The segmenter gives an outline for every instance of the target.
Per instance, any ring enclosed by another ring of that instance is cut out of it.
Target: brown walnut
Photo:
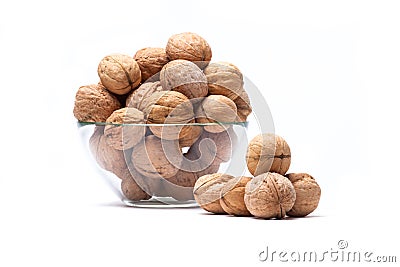
[[[250,99],[247,93],[243,88],[239,93],[237,98],[234,101],[236,105],[239,119],[240,122],[244,122],[246,121],[248,116],[251,114],[252,110],[251,104],[250,103]]]
[[[123,108],[113,112],[111,116],[107,119],[104,134],[106,138],[107,143],[114,148],[119,150],[123,150],[128,149],[133,147],[141,141],[144,136],[146,131],[144,113],[134,108]],[[128,125],[131,124],[143,124],[143,126],[139,125]]]
[[[268,219],[272,218],[276,218],[280,219],[285,217],[287,213],[294,205],[296,197],[296,192],[291,182],[285,177],[277,173],[268,172],[263,174],[258,175],[248,182],[245,188],[245,194],[244,198],[245,204],[250,213],[255,216]]]
[[[105,87],[100,84],[94,84],[80,87],[76,94],[74,109],[73,111],[75,118],[82,122],[105,122],[106,120],[113,112],[121,107],[120,103],[116,97],[108,92]]]
[[[168,56],[171,60],[181,59],[198,62],[204,62],[199,66],[204,66],[211,60],[212,56],[212,52],[210,47],[206,40],[196,33],[186,32],[184,33],[176,34],[170,37],[167,44],[166,48],[166,52]]]
[[[190,99],[204,97],[208,94],[208,90],[207,81],[206,77],[202,71],[197,65],[192,62],[185,60],[173,60],[165,65],[162,69],[160,73],[160,80],[162,87],[166,90],[171,90],[179,92],[183,94]]]
[[[138,88],[128,95],[127,99],[126,100],[126,107],[130,107],[135,108],[141,111],[144,111],[147,106],[149,105],[149,101],[152,95],[157,92],[164,91],[165,91],[162,87],[159,81],[155,82],[147,82],[143,84]]]
[[[276,172],[283,175],[288,171],[291,161],[291,154],[290,149],[288,145],[282,137],[269,133],[258,135],[251,140],[248,146],[246,157],[248,169],[250,173],[256,176],[263,173],[270,172]]]
[[[157,48],[147,47],[149,48],[144,48],[137,51],[134,57],[140,68],[141,74],[142,82],[144,82],[151,78],[151,80],[159,80],[159,73],[164,65],[168,63],[169,59],[166,53],[164,48]]]
[[[191,147],[196,140],[200,137],[203,131],[203,127],[202,126],[198,126],[192,125],[194,126],[187,126],[190,127],[190,131],[185,135],[181,135],[179,138],[179,143],[180,147]]]
[[[181,125],[194,122],[194,114],[193,107],[188,98],[179,92],[171,91],[164,91],[162,92],[157,92],[152,95],[149,100],[148,105],[145,109],[145,114],[147,117],[147,122],[150,126],[151,131],[158,137],[168,140],[180,140],[186,147],[196,141],[200,133],[198,126]],[[179,125],[157,125],[153,126],[152,124],[181,124]]]
[[[227,182],[223,187],[221,191],[221,195],[220,204],[224,211],[230,215],[241,216],[249,216],[252,214],[248,210],[244,202],[245,186],[252,178],[243,176],[237,177]]]
[[[214,95],[223,95],[229,98],[234,101],[240,94],[243,89],[243,76],[239,69],[234,65],[230,63],[224,62],[217,62],[215,63],[211,63],[204,69],[204,73],[207,79],[209,94]]]
[[[209,132],[216,133],[225,131],[230,126],[229,124],[238,120],[236,104],[230,99],[222,95],[211,95],[203,99],[196,112],[196,122],[201,123],[213,123],[218,122],[222,124],[218,125],[208,125],[204,126],[204,129]]]
[[[195,199],[200,206],[202,208],[207,211],[218,214],[222,214],[226,212],[223,209],[220,204],[220,197],[221,191],[224,185],[229,181],[234,178],[233,176],[219,173],[207,175],[202,176],[196,181],[193,192]]]
[[[139,66],[135,60],[131,57],[126,55],[120,54],[115,54],[104,57],[101,61],[98,66],[98,74],[100,78],[101,82],[109,91],[119,95],[125,94],[129,92],[138,86],[141,81],[141,74]]]
[[[291,210],[287,214],[293,217],[302,217],[306,216],[312,212],[317,208],[320,198],[321,194],[321,190],[318,184],[312,176],[308,174],[304,173],[290,173],[285,176],[290,180],[293,185],[296,192],[296,200]]]

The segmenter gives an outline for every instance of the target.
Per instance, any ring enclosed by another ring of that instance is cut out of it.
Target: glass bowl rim
[[[90,122],[76,121],[78,128],[89,125],[102,126],[108,126],[106,125],[115,126],[130,126],[151,127],[156,126],[163,127],[184,126],[215,126],[228,125],[226,126],[233,125],[237,125],[247,127],[249,122],[248,121],[242,122],[220,122],[198,123],[176,123],[166,124],[140,123],[142,124],[136,123],[129,124],[127,123],[122,123],[116,124],[118,123],[100,122]]]

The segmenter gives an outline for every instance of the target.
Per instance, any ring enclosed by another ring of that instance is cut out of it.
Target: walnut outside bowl
[[[108,185],[127,206],[142,207],[197,207],[193,194],[193,187],[198,178],[207,174],[218,173],[225,173],[235,176],[242,176],[246,170],[247,130],[248,122],[216,123],[158,124],[120,124],[85,122],[77,122],[78,130],[89,158],[93,164],[99,171],[101,177],[105,179]],[[224,131],[214,132],[206,130],[218,127]]]

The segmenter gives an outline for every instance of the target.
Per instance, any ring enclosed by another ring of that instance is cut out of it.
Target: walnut
[[[251,174],[256,175],[267,172],[276,172],[283,175],[288,171],[291,161],[291,154],[290,149],[288,145],[282,137],[269,133],[258,135],[251,140],[248,146],[247,155],[246,153],[247,166]]]
[[[208,85],[209,94],[214,95],[223,95],[229,98],[234,101],[240,94],[243,89],[243,76],[239,69],[234,65],[230,63],[224,62],[219,62],[215,63],[211,63],[204,69],[204,73],[207,79]]]
[[[317,208],[320,198],[321,194],[321,190],[318,184],[312,176],[308,174],[304,173],[290,173],[285,176],[290,180],[293,185],[296,192],[296,199],[294,205],[291,210],[287,212],[288,215],[294,217],[302,217],[306,216],[312,212]]]
[[[240,122],[244,122],[246,121],[248,116],[251,114],[252,110],[251,104],[250,103],[250,99],[247,93],[243,88],[239,93],[237,98],[235,98],[234,102],[235,102],[239,119]]]
[[[213,123],[218,122],[222,125],[208,125],[204,126],[204,129],[209,132],[216,133],[225,131],[230,125],[229,124],[237,120],[237,109],[235,103],[227,97],[220,95],[210,95],[203,100],[199,106],[196,112],[196,122],[201,123]]]
[[[204,131],[197,141],[191,146],[187,154],[188,158],[199,161],[203,169],[209,166],[213,163],[217,163],[226,162],[230,160],[232,155],[232,152],[237,142],[237,135],[231,128],[226,131],[219,133],[211,133]]]
[[[166,140],[162,140],[153,135],[151,135],[144,138],[144,140],[135,147],[133,151],[131,160],[137,171],[149,179],[152,178],[156,179],[165,178],[167,179],[173,177],[178,171],[183,158],[178,142]]]
[[[144,117],[144,113],[134,108],[123,108],[113,112],[111,116],[107,119],[104,134],[106,138],[107,144],[118,150],[125,150],[133,147],[141,141],[145,134],[146,130]],[[143,126],[133,125],[128,124],[143,124]]]
[[[113,173],[120,178],[124,175],[125,171],[128,169],[127,164],[127,159],[129,159],[132,152],[132,150],[130,149],[124,151],[115,149],[107,144],[106,139],[103,133],[104,126],[96,126],[94,132],[89,141],[89,146],[93,156],[101,168],[102,168]]]
[[[244,198],[245,204],[250,213],[255,216],[268,219],[273,218],[284,218],[286,214],[294,205],[296,197],[296,192],[291,182],[285,177],[277,173],[272,173],[268,172],[257,176],[247,183],[245,190],[245,194]]]
[[[147,82],[143,84],[138,88],[128,95],[127,99],[126,100],[126,106],[129,107],[135,108],[141,111],[145,111],[144,110],[147,106],[151,96],[156,92],[165,91],[162,87],[159,81],[157,82]]]
[[[212,52],[210,47],[206,40],[197,34],[188,32],[177,34],[170,37],[167,44],[166,48],[166,52],[168,56],[171,60],[182,59],[197,62],[201,67],[205,67],[212,57]]]
[[[190,147],[194,142],[198,140],[198,139],[201,135],[203,131],[203,127],[202,126],[198,126],[192,125],[194,126],[187,126],[190,127],[190,131],[185,135],[181,135],[179,139],[179,143],[180,147]]]
[[[142,82],[146,82],[149,78],[157,80],[159,79],[159,73],[164,65],[168,63],[169,59],[166,53],[164,48],[157,48],[147,47],[149,48],[144,48],[136,52],[134,58],[140,67],[141,73]]]
[[[113,112],[121,107],[119,102],[117,98],[108,92],[105,87],[99,84],[94,84],[80,87],[76,94],[74,109],[73,111],[75,118],[82,122],[105,122],[106,120]]]
[[[195,199],[200,206],[202,208],[207,211],[218,214],[222,214],[226,212],[223,209],[220,204],[220,197],[221,191],[224,185],[229,181],[234,178],[233,176],[219,173],[207,175],[202,176],[196,181],[193,192]]]
[[[141,81],[141,74],[139,66],[133,58],[129,56],[121,54],[115,54],[104,57],[98,65],[98,74],[100,78],[102,84],[110,91],[116,94],[121,95],[125,94],[129,92],[138,86]]]
[[[193,143],[197,140],[199,132],[198,126],[184,125],[180,125],[194,122],[194,114],[193,107],[188,98],[179,92],[171,91],[164,91],[162,92],[157,92],[152,95],[149,100],[148,105],[145,109],[145,114],[147,117],[147,122],[150,126],[151,131],[158,137],[168,140],[181,140],[184,145]],[[150,124],[181,124],[179,125],[159,125],[153,126]]]
[[[229,181],[225,184],[221,190],[221,194],[220,203],[221,206],[225,212],[231,215],[240,216],[250,216],[251,214],[246,207],[244,202],[245,186],[252,178],[243,176],[237,177]]]
[[[148,191],[144,191],[143,188],[145,188],[136,182],[138,178],[135,174],[137,173],[133,173],[129,170],[127,170],[123,173],[121,185],[121,190],[124,196],[129,200],[137,201],[150,199],[152,197],[146,192],[150,192]]]
[[[162,87],[166,90],[171,90],[179,92],[183,94],[190,99],[204,97],[208,94],[208,90],[207,81],[206,77],[202,71],[197,65],[192,62],[185,60],[174,60],[165,65],[162,69],[160,73],[160,80]]]

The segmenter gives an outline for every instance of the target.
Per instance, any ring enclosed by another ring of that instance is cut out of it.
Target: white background
[[[351,251],[372,251],[377,255],[396,255],[399,262],[398,245],[398,163],[400,64],[400,4],[396,1],[128,1],[60,2],[38,0],[0,2],[0,59],[1,103],[0,242],[0,266],[169,266],[240,265],[247,266],[271,264],[258,261],[258,254],[268,245],[270,249],[295,251],[336,249],[338,240],[347,240]],[[99,59],[110,53],[119,52],[133,55],[138,49],[148,46],[164,46],[170,35],[186,31],[197,32],[208,40],[213,50],[213,60],[231,61],[262,90],[272,112],[277,133],[285,138],[291,147],[293,158],[290,172],[311,172],[322,187],[322,196],[319,208],[308,218],[282,221],[209,215],[198,209],[156,210],[125,208],[113,192],[103,183],[82,149],[72,113],[75,92],[81,85],[98,82],[96,70]]]

